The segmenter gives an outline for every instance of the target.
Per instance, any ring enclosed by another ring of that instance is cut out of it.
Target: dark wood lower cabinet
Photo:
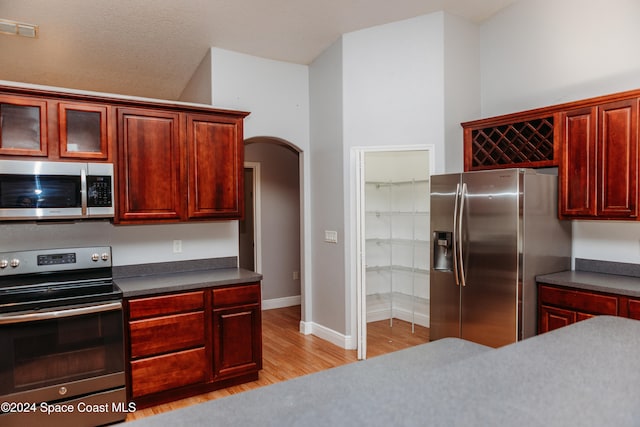
[[[213,319],[213,372],[215,380],[222,380],[249,373],[256,372],[262,368],[261,316],[260,301],[260,286],[252,285],[241,288],[222,288],[214,289],[212,293]]]
[[[258,372],[262,367],[261,295],[259,283],[252,283],[163,295],[128,299],[126,303],[128,319],[127,326],[127,398],[141,408],[241,383],[258,379]]]
[[[580,290],[560,286],[538,283],[538,303],[539,311],[538,333],[543,333],[583,320],[599,315],[608,315],[635,318],[640,320],[640,299],[620,295]]]
[[[196,384],[201,384],[207,382],[207,361],[205,347],[201,347],[193,349],[181,351],[131,361],[131,397],[135,402],[142,397],[169,390]]]

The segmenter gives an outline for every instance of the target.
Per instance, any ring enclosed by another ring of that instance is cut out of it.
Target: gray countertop
[[[114,278],[114,282],[123,292],[125,298],[183,291],[204,288],[238,284],[253,283],[262,280],[262,275],[248,270],[237,268],[215,268],[193,271],[167,272],[130,277]]]
[[[640,425],[640,321],[616,317],[600,316],[497,349],[491,349],[458,339],[446,339],[250,391],[131,422],[131,427],[220,425],[317,426],[365,425],[370,426],[497,426],[601,426],[605,425],[628,426]]]
[[[583,271],[563,271],[563,272],[541,275],[536,277],[536,283],[544,283],[575,288],[580,289],[610,293],[629,296],[640,297],[640,278],[636,277]]]

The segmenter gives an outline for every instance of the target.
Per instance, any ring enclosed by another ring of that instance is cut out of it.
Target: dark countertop
[[[130,422],[131,427],[228,425],[299,426],[305,427],[354,425],[381,426],[466,426],[477,425],[508,426],[600,426],[604,425],[637,426],[640,419],[640,321],[617,317],[599,316],[497,349],[491,349],[458,339],[446,339],[257,389]]]
[[[618,294],[627,296],[640,297],[640,278],[636,277],[585,271],[565,271],[561,272],[536,276],[536,282],[587,290]]]
[[[262,275],[253,271],[237,268],[214,268],[194,271],[165,272],[131,277],[114,277],[114,283],[122,290],[124,298],[146,296],[157,294],[192,290],[196,289],[238,284],[254,283],[262,280]]]

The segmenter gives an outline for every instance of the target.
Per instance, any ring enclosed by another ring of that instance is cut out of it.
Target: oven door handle
[[[111,311],[122,310],[122,302],[114,302],[105,304],[87,306],[53,311],[23,314],[13,315],[4,315],[0,316],[0,325],[14,324],[21,323],[44,320],[51,320],[61,318],[98,313]]]

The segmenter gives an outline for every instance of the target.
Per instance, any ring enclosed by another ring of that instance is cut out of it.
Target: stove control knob
[[[10,266],[13,268],[17,268],[20,264],[20,260],[15,258],[10,261]]]
[[[0,260],[0,269],[4,269],[9,266],[9,261],[5,259],[1,259],[3,260]]]
[[[109,259],[109,254],[105,252],[106,253],[102,253],[101,258],[104,261],[108,261]]]
[[[97,253],[95,253],[91,255],[91,260],[95,262],[99,261],[100,257],[101,256]]]

